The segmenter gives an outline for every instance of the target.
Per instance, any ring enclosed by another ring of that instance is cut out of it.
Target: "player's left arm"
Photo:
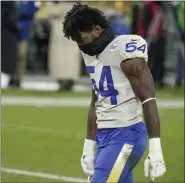
[[[128,59],[122,62],[121,64],[121,68],[125,74],[128,79],[137,98],[141,101],[143,109],[144,117],[146,125],[148,131],[149,141],[149,155],[147,159],[145,161],[144,172],[145,170],[145,176],[151,175],[152,180],[161,176],[166,172],[166,168],[164,163],[162,150],[160,140],[160,123],[157,106],[155,98],[155,92],[153,79],[150,72],[146,62],[143,58],[131,58],[133,59]]]
[[[155,99],[155,92],[153,79],[150,72],[146,62],[143,58],[133,58],[135,59],[130,59],[126,60],[121,63],[121,68],[128,79],[130,83],[135,94],[141,102],[141,103],[151,98]],[[158,112],[157,105],[155,100],[150,100],[142,105],[143,109],[144,116],[148,132],[149,139],[154,138],[159,138],[160,136],[160,122]]]
[[[96,97],[94,89],[92,89],[92,97],[91,102],[89,107],[88,116],[87,129],[87,133],[86,138],[84,144],[83,153],[81,159],[81,165],[83,170],[86,175],[91,176],[94,174],[94,154],[95,138],[97,129],[96,118],[97,120],[96,113],[96,109],[95,105],[96,101]]]

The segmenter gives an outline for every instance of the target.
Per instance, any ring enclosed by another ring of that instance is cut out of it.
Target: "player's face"
[[[84,32],[80,31],[80,37],[73,37],[72,40],[76,42],[77,42],[78,45],[82,45],[91,43],[92,42],[100,36],[103,30],[102,30],[100,26],[94,26],[92,31],[86,32]]]

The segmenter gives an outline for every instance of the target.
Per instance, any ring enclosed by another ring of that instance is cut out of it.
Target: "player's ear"
[[[102,29],[99,25],[95,25],[93,28],[93,32],[97,35],[100,35],[101,34],[103,30]]]

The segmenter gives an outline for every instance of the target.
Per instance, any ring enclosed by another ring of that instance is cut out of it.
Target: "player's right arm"
[[[151,175],[152,180],[161,176],[166,172],[166,168],[164,163],[162,150],[160,140],[160,122],[159,118],[157,105],[155,99],[155,91],[154,86],[153,79],[150,72],[146,62],[148,60],[147,51],[147,43],[142,37],[138,36],[131,36],[123,40],[124,44],[123,43],[120,52],[120,56],[121,54],[123,60],[120,65],[122,70],[129,81],[134,92],[136,97],[140,100],[142,104],[145,121],[148,132],[149,140],[149,155],[145,163],[145,176]]]
[[[96,97],[95,92],[92,88],[92,97],[88,113],[87,129],[87,133],[86,138],[87,139],[94,141],[95,141],[96,131],[97,129],[96,118],[97,120],[96,115],[95,107]]]
[[[96,118],[96,107],[95,109],[96,96],[94,91],[92,88],[92,97],[91,102],[89,108],[88,114],[87,127],[87,131],[86,138],[84,144],[83,153],[81,159],[81,165],[84,173],[89,176],[89,175],[92,176],[94,172],[94,152],[95,138],[97,129]]]

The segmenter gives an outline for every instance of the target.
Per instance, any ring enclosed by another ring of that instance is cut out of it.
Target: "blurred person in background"
[[[17,22],[18,18],[18,13],[15,2],[13,1],[2,1],[1,4],[1,26],[2,24],[1,31],[1,73],[5,73],[2,75],[5,76],[1,78],[1,85],[4,83],[4,85],[5,86],[0,86],[4,88],[8,87],[10,78],[10,75],[14,73],[16,67],[17,57],[17,42],[19,34],[19,30]],[[2,81],[4,78],[6,80]]]
[[[156,86],[160,88],[164,88],[164,79],[165,69],[164,65],[165,57],[165,44],[166,46],[165,33],[164,27],[165,19],[165,8],[162,1],[144,1],[143,3],[144,5],[141,16],[140,21],[140,25],[139,35],[146,39],[149,47],[148,53],[149,59],[149,67],[154,80]]]
[[[10,83],[10,86],[16,87],[20,87],[20,84],[23,76],[25,72],[27,60],[27,54],[28,42],[30,30],[31,22],[33,18],[34,14],[38,9],[41,3],[40,2],[30,1],[18,1],[17,4],[18,9],[19,13],[19,18],[18,22],[20,26],[20,34],[18,48],[18,53],[17,64],[15,72],[12,76]]]
[[[124,16],[126,20],[126,23],[129,24],[130,19],[129,15],[130,11],[129,12],[131,4],[130,2],[122,1],[115,1],[114,4],[114,8]]]
[[[179,46],[177,62],[177,70],[176,81],[176,85],[177,87],[181,86],[184,78],[184,62],[185,64],[184,55],[185,38],[185,34],[184,17],[184,2],[172,2],[174,9],[174,15],[176,22],[177,28],[177,32],[179,35]],[[184,48],[180,48],[181,45]]]
[[[131,29],[129,23],[128,16],[129,18],[128,13],[128,2],[126,2],[116,1],[115,3],[114,1],[114,6],[115,10],[119,13],[114,13],[113,11],[112,15],[110,15],[108,16],[105,14],[107,16],[108,20],[110,23],[110,25],[112,29],[116,35],[122,35],[131,34]]]
[[[130,13],[131,19],[131,24],[130,22],[131,26],[131,30],[132,34],[139,34],[138,30],[139,30],[141,19],[140,21],[141,17],[141,14],[142,2],[138,2],[134,1],[133,3],[132,1],[131,11],[131,15]]]
[[[42,2],[42,3],[38,11],[34,14],[34,18],[32,22],[31,27],[29,39],[28,58],[28,68],[27,68],[31,73],[44,74],[42,73],[47,74],[48,72],[48,48],[50,32],[50,25],[48,17],[48,13],[46,3],[48,2]]]
[[[185,19],[184,15],[185,9],[185,3],[184,2],[180,2],[178,8],[178,18],[179,26],[181,34],[182,39],[185,43]]]
[[[61,30],[62,30],[62,23],[64,19],[64,17],[67,11],[72,7],[72,3],[68,2],[52,1],[51,2],[47,2],[48,15],[50,20],[51,26],[50,38],[49,43],[49,56],[48,54],[49,60],[49,71],[51,76],[58,81],[59,85],[60,86],[59,91],[68,90],[72,90],[72,88],[75,82],[78,78],[80,74],[80,65],[79,50],[76,46],[76,44],[72,42],[65,39],[63,34]]]

